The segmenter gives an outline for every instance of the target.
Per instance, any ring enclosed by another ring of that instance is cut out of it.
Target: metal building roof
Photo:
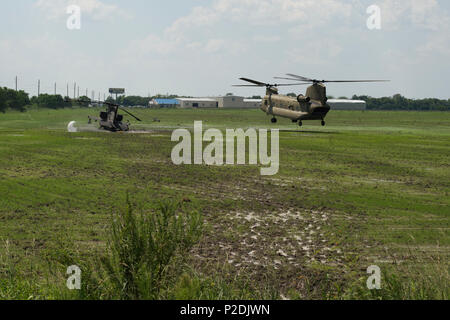
[[[217,100],[216,99],[208,98],[176,98],[180,101],[193,102],[217,102]]]

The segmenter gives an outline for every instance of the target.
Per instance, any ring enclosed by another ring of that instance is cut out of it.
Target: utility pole
[[[88,97],[88,89],[86,89],[86,95],[84,96]]]
[[[16,75],[15,80],[15,89],[17,93],[18,90],[18,78]]]
[[[77,93],[77,98],[81,97],[80,96],[80,88],[78,85],[77,90],[78,90]]]
[[[39,98],[40,94],[40,80],[38,80],[38,95],[37,95]]]
[[[76,81],[74,84],[74,99],[76,99]]]
[[[54,88],[54,94],[56,97],[57,91],[56,93],[57,89],[57,84],[55,81]]]
[[[67,90],[66,97],[69,98],[69,84],[67,84]]]

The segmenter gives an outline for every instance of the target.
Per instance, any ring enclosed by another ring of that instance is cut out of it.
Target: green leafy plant
[[[102,264],[114,292],[119,293],[119,299],[157,299],[163,287],[168,281],[168,277],[174,262],[187,254],[194,244],[198,241],[202,231],[202,220],[200,214],[195,211],[187,211],[183,209],[181,204],[168,201],[162,201],[154,212],[148,213],[134,214],[132,205],[127,198],[127,209],[112,217],[111,236],[109,244],[109,254],[102,259]]]

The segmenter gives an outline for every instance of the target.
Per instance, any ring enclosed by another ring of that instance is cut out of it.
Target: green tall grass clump
[[[386,265],[385,270],[382,275],[380,290],[368,290],[366,286],[366,277],[363,277],[349,287],[339,298],[344,299],[373,300],[449,300],[450,296],[450,282],[449,265],[448,261],[444,261],[439,257],[430,259],[428,262],[422,260],[418,257],[414,257],[418,264],[402,264]]]
[[[108,255],[101,259],[107,281],[116,298],[123,299],[159,299],[161,293],[170,283],[177,271],[177,263],[185,257],[193,246],[200,238],[202,231],[202,221],[201,216],[197,211],[185,210],[181,204],[168,201],[162,201],[154,212],[148,213],[134,214],[132,206],[127,198],[127,209],[113,216],[111,230]]]
[[[18,259],[11,251],[11,243],[7,240],[1,243],[2,247],[0,253],[0,300],[11,299],[20,299],[24,300],[29,299],[33,299],[33,296],[30,292],[34,289],[32,284],[31,284],[25,279],[23,279],[23,274],[17,269]]]

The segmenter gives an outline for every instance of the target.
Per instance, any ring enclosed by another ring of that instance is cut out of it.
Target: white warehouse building
[[[262,103],[262,99],[246,99],[243,97],[231,95],[227,96],[224,96],[215,98],[218,102],[218,108],[260,108]]]
[[[252,108],[257,109],[261,107],[262,101],[261,99],[245,99],[244,97],[236,96],[225,96],[221,97],[199,98],[177,98],[180,104],[181,108],[240,108]]]
[[[177,99],[180,103],[180,107],[183,108],[217,108],[218,106],[218,101],[214,99],[210,98],[177,98]]]
[[[362,100],[352,100],[334,99],[330,99],[326,102],[330,105],[332,111],[333,110],[366,110],[367,106],[366,102]]]

